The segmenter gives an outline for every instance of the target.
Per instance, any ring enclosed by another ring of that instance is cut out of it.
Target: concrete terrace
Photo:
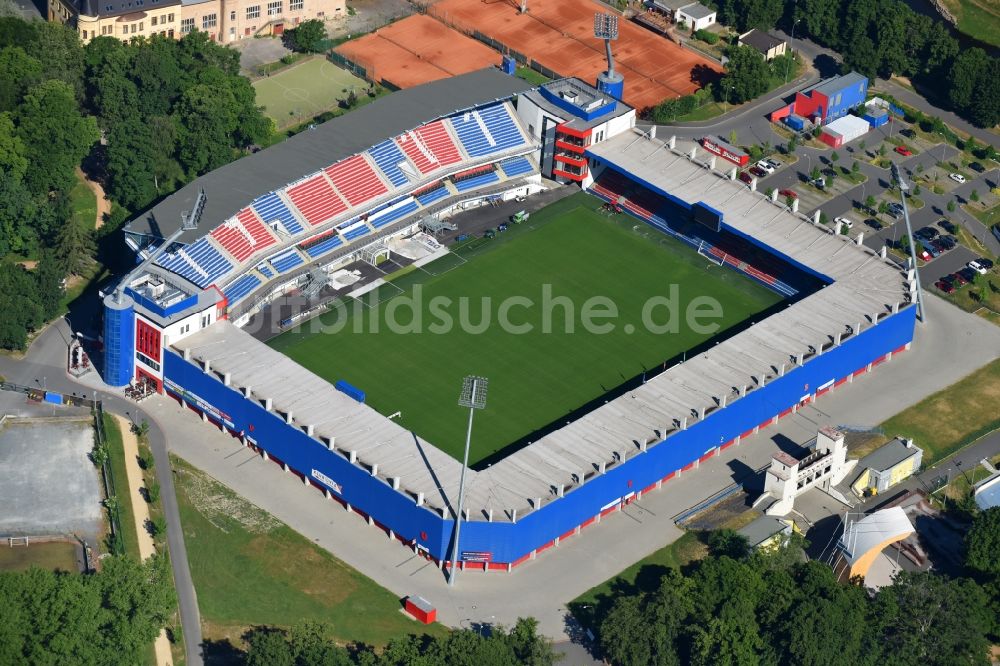
[[[697,356],[689,359],[489,467],[468,476],[466,500],[470,519],[508,521],[524,515],[601,471],[636,456],[648,447],[668,445],[670,435],[749,393],[801,362],[838,344],[909,303],[909,285],[901,269],[869,249],[851,242],[726,178],[653,139],[628,132],[590,149],[593,156],[644,177],[652,186],[688,202],[702,201],[725,214],[725,224],[762,242],[814,272],[828,277],[833,283]],[[294,423],[325,443],[335,438],[334,450],[370,468],[377,463],[377,475],[389,481],[398,477],[400,491],[424,496],[427,506],[444,512],[456,502],[461,463],[373,410],[335,390],[334,386],[225,321],[174,344],[178,352],[204,365],[207,360],[219,379],[228,374],[231,387],[252,387],[251,398],[272,401],[272,409],[283,416],[290,413]]]

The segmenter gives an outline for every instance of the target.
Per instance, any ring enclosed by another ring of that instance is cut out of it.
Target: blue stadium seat
[[[278,195],[272,192],[257,198],[250,205],[265,223],[269,224],[278,219],[289,234],[294,235],[302,231],[302,226]]]
[[[515,123],[503,103],[451,117],[450,120],[467,153],[473,158],[507,150],[517,146],[523,145],[524,141]],[[483,130],[484,125],[489,136]],[[482,125],[477,119],[477,113]]]
[[[479,187],[491,183],[498,182],[499,179],[495,172],[491,171],[487,173],[460,181],[455,184],[456,189],[461,192]]]
[[[508,177],[513,177],[534,171],[534,167],[528,159],[523,157],[519,157],[511,160],[507,160],[499,164]]]
[[[380,143],[369,149],[369,153],[381,170],[388,178],[392,184],[398,187],[404,186],[408,183],[408,179],[398,165],[406,160],[402,152],[391,138]]]
[[[294,249],[271,258],[270,263],[279,274],[284,273],[304,263],[303,259]]]
[[[344,238],[349,241],[358,238],[367,234],[370,232],[370,228],[366,225],[359,225],[359,226],[344,233]]]
[[[342,245],[343,242],[340,236],[336,234],[332,234],[331,236],[311,246],[304,249],[310,258],[316,258],[337,247]]]
[[[230,306],[231,306],[246,296],[262,283],[256,276],[247,274],[241,277],[229,285],[224,294],[227,299]]]
[[[369,222],[376,230],[417,210],[418,206],[415,202],[412,201],[398,208],[373,219],[369,218]]]
[[[270,280],[274,275],[273,271],[265,263],[261,263],[255,268],[263,275]]]
[[[443,184],[435,189],[420,194],[415,197],[422,205],[427,206],[436,201],[448,196],[449,192]]]
[[[232,264],[217,250],[210,244],[206,236],[192,244],[172,253],[166,253],[156,260],[157,264],[188,279],[195,284],[203,288],[207,287],[232,269]]]

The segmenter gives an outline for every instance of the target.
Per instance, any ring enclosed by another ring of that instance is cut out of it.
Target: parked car
[[[782,189],[778,192],[780,196],[789,197],[793,199],[797,199],[798,197],[797,193],[790,189]]]
[[[966,285],[969,281],[961,272],[957,272],[951,274],[947,277],[954,286],[959,287]]]
[[[952,249],[957,245],[956,239],[952,236],[948,235],[944,235],[934,240],[934,244],[940,247],[945,251]]]
[[[455,238],[455,242],[462,242],[467,240],[471,237],[467,234],[460,234]]]
[[[900,129],[900,134],[909,138],[915,138],[916,134],[914,130],[908,128]]]
[[[505,232],[508,228],[508,224],[506,223],[502,223],[498,225],[497,230],[499,232]]]
[[[772,167],[772,168],[777,169],[784,165],[783,163],[772,158],[766,158],[764,161]]]
[[[826,180],[823,176],[815,179],[810,180],[809,183],[820,190],[824,190],[826,185]]]
[[[935,286],[944,293],[949,294],[954,293],[955,289],[951,284],[943,280],[938,280],[940,281],[935,282]]]
[[[775,167],[771,165],[768,160],[761,160],[756,163],[756,167],[764,171],[768,174],[774,173]]]
[[[903,156],[908,157],[912,156],[913,154],[911,150],[905,146],[899,145],[894,148],[895,152]]]
[[[951,234],[955,234],[957,230],[957,226],[953,223],[946,219],[943,219],[938,222],[938,225],[948,233]]]
[[[935,257],[925,248],[918,253],[919,258],[926,262],[929,262]]]
[[[976,260],[972,260],[967,263],[967,267],[975,271],[979,274],[986,274],[989,269],[982,265],[978,259]]]
[[[865,225],[877,231],[882,229],[881,223],[877,220],[873,218],[867,218],[864,222]]]
[[[484,234],[484,238],[488,239],[492,239],[496,237],[497,234],[495,230],[491,229],[487,229]]]
[[[972,162],[967,166],[978,173],[982,173],[985,171],[985,167],[981,163],[977,162]]]
[[[914,236],[923,239],[931,240],[937,237],[939,234],[938,230],[930,226],[927,226],[920,229],[914,233]]]
[[[977,259],[977,262],[988,270],[992,269],[994,266],[994,262],[989,259],[980,257],[982,258]]]
[[[756,166],[752,166],[749,170],[750,173],[759,178],[766,177],[769,173],[761,168]]]
[[[970,268],[966,267],[958,271],[958,274],[966,280],[966,282],[972,282],[976,276],[976,272]]]
[[[738,176],[739,180],[749,185],[753,181],[753,176],[749,172],[743,171],[745,172],[740,172]]]
[[[942,254],[942,251],[938,248],[931,242],[924,243],[924,252],[930,255],[932,259],[936,258]]]
[[[847,229],[851,229],[854,225],[853,221],[843,216],[835,217],[835,222],[844,225]]]
[[[950,173],[948,177],[956,182],[962,184],[966,182],[966,178],[962,175],[957,173]]]

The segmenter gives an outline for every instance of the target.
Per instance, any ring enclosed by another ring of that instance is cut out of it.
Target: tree
[[[36,59],[28,55],[22,47],[12,46],[0,50],[0,112],[8,112],[14,110],[26,91],[41,81],[41,63]]]
[[[327,37],[325,25],[321,20],[316,19],[312,19],[301,22],[297,27],[290,31],[292,33],[287,41],[289,47],[296,51],[306,53],[317,53],[323,50],[323,44]]]
[[[853,160],[852,162],[851,171],[852,173],[857,174],[860,170],[860,166],[857,160]]]
[[[969,111],[969,118],[978,126],[988,128],[1000,123],[1000,72],[997,67],[997,59],[993,59],[991,67],[980,76],[973,97],[972,107]]]
[[[971,105],[976,87],[983,75],[991,65],[989,58],[984,50],[977,47],[966,49],[958,54],[953,63],[948,77],[950,85],[948,94],[950,103],[958,109],[965,110]]]
[[[966,554],[966,563],[973,571],[993,576],[1000,576],[1000,507],[993,507],[979,513],[973,521],[972,527],[965,536]]]
[[[810,173],[810,180],[814,181],[818,180],[821,176],[820,170],[818,166],[814,166]]]
[[[973,189],[970,193],[969,197],[971,201],[976,202],[978,202],[980,198],[976,189]]]
[[[830,157],[831,163],[834,164],[839,160],[839,155],[837,151],[833,151]]]
[[[729,50],[729,60],[726,66],[726,73],[720,84],[724,98],[735,103],[745,102],[762,94],[767,90],[769,77],[768,65],[759,51],[748,46],[736,45]]]
[[[0,113],[0,171],[6,174],[19,183],[21,182],[28,168],[27,151],[22,140],[16,135],[13,121],[8,113]]]
[[[872,195],[867,195],[864,202],[865,207],[870,211],[875,210],[876,204],[876,198]]]
[[[176,114],[178,129],[180,163],[190,175],[199,175],[229,162],[232,158],[232,135],[236,128],[236,115],[235,102],[229,90],[219,90],[208,85],[200,84],[187,89],[182,96]]]
[[[82,275],[90,266],[96,251],[96,247],[91,230],[74,221],[69,221],[63,225],[59,233],[55,250],[55,255],[65,274]]]
[[[797,139],[794,135],[788,142],[786,147],[786,151],[788,155],[794,154],[798,144]]]
[[[955,204],[954,200],[949,200],[946,206],[947,210],[950,212],[954,212],[956,208],[956,204]]]
[[[738,134],[736,129],[734,127],[729,133],[728,137],[729,143],[733,145],[737,145],[738,141]]]
[[[23,143],[29,163],[24,182],[34,194],[45,194],[53,190],[68,190],[74,182],[74,170],[99,137],[95,120],[80,113],[71,87],[63,81],[47,80],[30,89],[16,113],[15,120],[18,136]]]

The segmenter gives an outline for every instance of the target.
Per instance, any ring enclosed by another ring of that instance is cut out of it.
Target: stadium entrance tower
[[[544,176],[563,183],[584,181],[589,173],[585,152],[588,147],[606,140],[634,127],[636,118],[634,109],[577,78],[566,78],[553,81],[520,95],[517,101],[517,111],[523,125],[541,146],[538,162]]]

